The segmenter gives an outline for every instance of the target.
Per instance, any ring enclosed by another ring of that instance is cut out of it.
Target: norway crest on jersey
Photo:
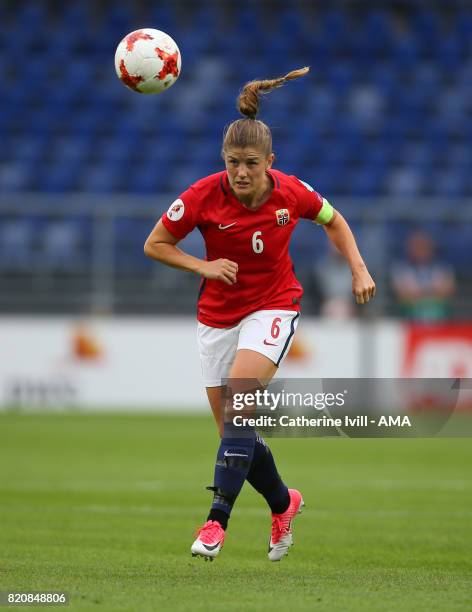
[[[286,225],[289,223],[290,219],[290,215],[288,209],[280,209],[275,211],[276,218],[277,222],[277,225],[282,226]]]

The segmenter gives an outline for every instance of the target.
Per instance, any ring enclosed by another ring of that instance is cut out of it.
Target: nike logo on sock
[[[225,451],[224,453],[224,457],[230,457],[234,456],[248,458],[248,455],[246,454],[232,453],[228,453],[228,451]]]

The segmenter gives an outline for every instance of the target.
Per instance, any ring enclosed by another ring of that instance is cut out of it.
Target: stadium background
[[[277,167],[308,181],[347,216],[379,288],[377,299],[348,320],[320,318],[320,288],[314,281],[314,266],[329,255],[321,230],[300,223],[292,250],[296,269],[307,290],[298,346],[286,366],[290,376],[472,376],[472,332],[469,324],[472,301],[472,147],[472,4],[467,1],[371,1],[72,2],[22,1],[0,3],[0,64],[3,75],[0,127],[0,346],[1,508],[0,588],[65,588],[84,607],[121,608],[141,597],[142,608],[203,609],[201,581],[223,591],[214,609],[234,610],[234,597],[249,609],[286,609],[288,593],[299,609],[380,609],[380,605],[435,609],[466,609],[470,528],[470,445],[463,441],[338,441],[274,441],[285,475],[303,486],[313,505],[299,536],[305,545],[278,574],[260,574],[258,563],[262,510],[255,495],[246,491],[239,502],[252,523],[234,517],[234,540],[228,542],[218,574],[181,566],[194,523],[201,520],[207,500],[202,492],[216,444],[209,418],[175,410],[205,409],[193,332],[198,279],[146,260],[142,245],[156,219],[191,181],[222,168],[219,152],[223,126],[236,117],[235,100],[242,83],[253,78],[276,76],[298,66],[311,65],[311,74],[264,99],[261,116],[273,129]],[[427,230],[437,245],[440,258],[454,269],[457,286],[447,320],[426,325],[401,321],[391,286],[391,268],[404,254],[407,237],[413,229]],[[143,97],[124,88],[114,75],[113,56],[116,44],[129,30],[150,26],[169,32],[180,46],[183,72],[174,87],[160,96]],[[202,254],[201,238],[195,233],[183,245],[193,254]],[[173,411],[173,415],[140,415],[141,410]],[[163,522],[170,527],[165,534],[154,532]],[[130,415],[101,414],[120,408]],[[193,448],[191,459],[180,450]]]
[[[221,167],[219,152],[223,126],[236,117],[235,99],[242,84],[251,78],[281,74],[295,66],[311,65],[311,75],[265,99],[261,116],[273,128],[277,165],[311,183],[351,219],[381,289],[376,306],[380,315],[395,315],[387,274],[390,262],[402,254],[408,229],[417,224],[431,232],[444,258],[456,267],[459,281],[453,316],[464,318],[470,310],[470,249],[472,230],[469,201],[472,191],[470,138],[471,134],[472,9],[467,2],[416,2],[404,2],[166,2],[3,2],[1,7],[2,95],[0,170],[0,273],[2,277],[1,312],[38,312],[193,313],[196,279],[169,272],[146,260],[142,252],[143,238],[157,217],[189,183]],[[184,64],[178,85],[159,98],[134,95],[120,84],[113,71],[113,51],[124,33],[149,23],[171,32],[180,45]],[[294,260],[301,277],[309,275],[313,259],[323,256],[325,245],[306,223],[300,225]],[[202,252],[197,234],[188,246],[192,252]],[[316,313],[317,301],[308,297],[306,311]]]

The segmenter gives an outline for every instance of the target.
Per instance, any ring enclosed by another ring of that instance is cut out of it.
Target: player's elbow
[[[149,238],[145,241],[144,246],[144,254],[148,257],[155,259],[156,259],[156,243],[155,243]]]
[[[157,240],[150,237],[146,241],[144,245],[144,254],[148,257],[155,260],[160,261],[163,259],[166,243]]]

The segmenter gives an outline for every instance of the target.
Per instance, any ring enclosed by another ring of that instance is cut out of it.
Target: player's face
[[[267,183],[266,170],[271,167],[274,157],[272,152],[268,157],[261,149],[249,147],[251,148],[231,148],[225,151],[224,157],[230,185],[237,198],[246,200],[261,194],[266,188]]]

